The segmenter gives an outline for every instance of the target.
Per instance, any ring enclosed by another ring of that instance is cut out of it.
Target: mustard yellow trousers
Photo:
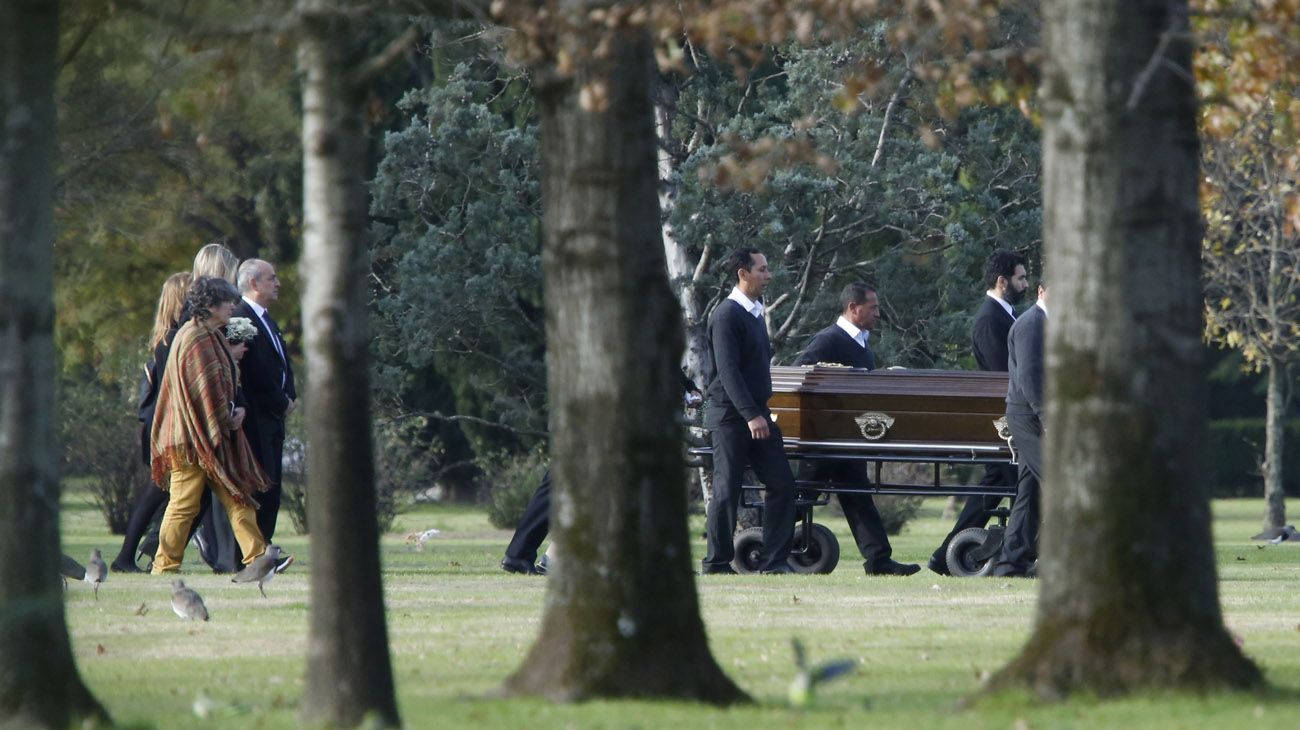
[[[191,524],[198,513],[205,490],[209,485],[206,474],[197,465],[175,466],[170,473],[170,498],[160,526],[159,545],[153,564],[153,575],[177,571],[181,564]],[[235,537],[247,564],[263,554],[266,548],[266,543],[257,525],[255,511],[250,505],[238,503],[228,491],[213,484],[212,489],[228,514]]]

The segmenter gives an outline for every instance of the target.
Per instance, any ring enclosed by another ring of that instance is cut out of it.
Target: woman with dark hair
[[[254,493],[268,489],[267,479],[256,462],[241,427],[246,412],[235,404],[239,376],[235,358],[223,333],[240,295],[227,280],[215,277],[200,277],[194,282],[186,299],[191,318],[176,334],[159,389],[151,437],[152,477],[159,487],[170,492],[170,498],[160,529],[160,540],[153,567],[154,575],[179,570],[190,527],[206,490],[210,487],[228,514],[246,566],[264,553],[267,546],[256,524]]]

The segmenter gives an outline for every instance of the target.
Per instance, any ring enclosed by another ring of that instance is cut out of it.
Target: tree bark
[[[1266,531],[1283,527],[1286,523],[1285,493],[1283,480],[1284,420],[1286,409],[1283,378],[1286,364],[1270,360],[1267,364],[1268,375],[1266,413],[1265,443],[1263,471],[1266,508],[1263,526]]]
[[[53,323],[53,204],[55,169],[55,85],[58,43],[58,3],[50,0],[15,0],[0,4],[0,727],[66,728],[80,720],[109,723],[108,715],[82,682],[75,663],[67,630],[60,582],[59,483],[56,464]]]
[[[363,176],[366,169],[361,93],[349,74],[356,61],[349,23],[324,0],[302,0],[299,63],[303,73],[304,253],[300,267],[305,284],[302,302],[305,348],[310,391],[306,401],[310,525],[312,529],[311,593],[312,603],[306,683],[300,712],[306,722],[351,727],[372,716],[393,727],[399,724],[389,652],[380,564],[371,427],[365,246],[367,198]]]
[[[539,63],[536,87],[541,119],[545,248],[543,258],[546,296],[554,494],[552,527],[559,557],[557,570],[548,577],[548,594],[539,638],[503,690],[510,695],[539,695],[563,702],[603,697],[683,698],[723,704],[746,698],[712,659],[698,607],[687,532],[681,424],[682,390],[678,368],[683,344],[681,314],[667,280],[657,197],[651,46],[645,28],[586,26],[586,11],[603,3],[579,4],[558,24],[557,47],[574,59],[571,75]],[[595,57],[603,33],[611,33],[608,55]]]
[[[1082,691],[1106,697],[1153,688],[1210,690],[1259,686],[1262,674],[1237,648],[1223,625],[1217,589],[1208,495],[1202,468],[1206,429],[1206,378],[1201,346],[1200,227],[1196,106],[1191,83],[1186,0],[1058,0],[1044,3],[1049,59],[1043,81],[1046,274],[1050,285],[1047,367],[1048,383],[1040,595],[1034,632],[1019,656],[992,679],[991,689],[1022,685],[1047,698]]]

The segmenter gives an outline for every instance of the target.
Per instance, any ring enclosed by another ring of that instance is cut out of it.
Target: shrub
[[[478,460],[483,473],[489,521],[500,529],[514,529],[522,516],[528,502],[538,486],[548,466],[545,453],[539,450],[515,454],[496,454]]]
[[[1260,497],[1263,492],[1261,469],[1265,436],[1265,425],[1262,417],[1211,421],[1209,428],[1207,465],[1213,497]],[[1295,419],[1284,422],[1283,479],[1285,493],[1290,496],[1300,495],[1300,420]]]
[[[141,426],[137,418],[133,395],[124,384],[105,384],[95,380],[81,381],[66,379],[60,384],[59,427],[65,468],[68,475],[85,478],[90,500],[101,513],[112,534],[124,534],[129,517],[133,493],[138,488],[150,488],[148,472],[143,464],[139,438]]]

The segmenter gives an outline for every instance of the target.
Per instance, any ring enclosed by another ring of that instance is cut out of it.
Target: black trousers
[[[549,532],[550,495],[552,482],[549,468],[545,473],[541,482],[528,503],[505,553],[507,557],[526,561],[531,564],[536,562],[538,550]]]
[[[156,551],[158,539],[155,521],[164,512],[169,501],[169,493],[149,483],[136,495],[128,521],[122,545],[118,555],[113,562],[118,565],[127,565],[135,562],[137,551],[153,556]],[[209,500],[204,499],[190,529],[190,538],[196,532],[209,508]],[[149,538],[145,539],[147,533]]]
[[[1041,423],[1036,415],[1028,414],[1008,413],[1008,421],[1020,463],[1016,498],[1013,503],[1001,552],[993,571],[995,575],[1010,575],[1023,574],[1038,556],[1038,541],[1041,518],[1040,497],[1040,483],[1042,470]]]
[[[731,418],[713,426],[710,433],[713,451],[713,491],[708,505],[705,568],[729,564],[734,558],[734,534],[741,497],[743,476],[747,465],[752,468],[765,488],[763,522],[763,553],[760,557],[758,569],[768,570],[785,563],[791,550],[795,515],[795,480],[784,451],[782,435],[778,426],[769,419],[770,437],[758,441],[752,438],[747,423],[739,418]]]
[[[891,559],[892,549],[881,517],[871,494],[837,494],[841,507],[859,550],[869,564]],[[870,484],[866,462],[822,460],[806,460],[800,464],[799,476],[801,481],[830,481],[862,486]]]
[[[1002,497],[983,495],[975,495],[968,497],[951,530],[932,555],[935,560],[942,563],[946,560],[946,553],[950,542],[955,535],[963,530],[973,527],[985,527],[992,517],[992,513],[1001,502]],[[1018,484],[1018,468],[1009,464],[986,465],[984,474],[979,483],[982,486],[1014,486]]]
[[[271,543],[275,532],[282,499],[282,471],[283,447],[286,433],[283,420],[269,414],[259,412],[255,415],[250,413],[248,418],[255,418],[254,428],[245,430],[256,459],[269,479],[270,490],[254,495],[259,505],[256,511],[256,518],[259,529],[267,543]]]

